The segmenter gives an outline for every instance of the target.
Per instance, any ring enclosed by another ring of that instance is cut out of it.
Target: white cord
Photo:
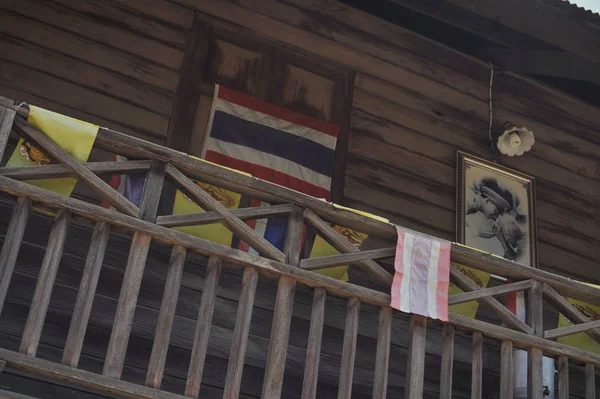
[[[26,102],[21,102],[16,108],[15,106],[15,111],[17,111],[18,112],[20,108],[24,105],[26,105]]]
[[[493,101],[492,92],[493,86],[494,70],[494,66],[490,61],[491,74],[490,72],[489,94],[489,131],[488,133],[490,146],[493,150],[494,144],[492,139],[492,135],[493,113]]]

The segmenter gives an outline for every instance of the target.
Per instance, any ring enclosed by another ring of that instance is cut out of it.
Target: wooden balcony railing
[[[0,314],[5,300],[32,205],[52,210],[55,216],[18,353],[0,348],[0,360],[10,367],[118,396],[153,398],[179,398],[199,396],[221,268],[243,268],[243,279],[225,383],[225,398],[238,398],[259,274],[278,281],[262,394],[266,398],[280,398],[284,375],[294,295],[297,284],[312,287],[314,296],[301,397],[315,399],[327,295],[348,298],[339,380],[339,399],[351,396],[361,302],[380,308],[373,387],[373,398],[387,398],[388,369],[393,317],[388,290],[393,276],[375,260],[394,257],[395,226],[345,210],[306,195],[196,159],[185,154],[101,127],[94,146],[129,157],[132,161],[79,163],[25,121],[26,109],[8,108],[0,126],[0,157],[12,131],[35,143],[59,164],[17,168],[0,168],[0,191],[14,198],[14,208],[0,255]],[[564,295],[600,306],[600,291],[569,279],[453,244],[452,261],[512,279],[513,283],[483,290],[453,267],[451,279],[466,292],[449,297],[452,304],[477,300],[495,313],[502,325],[451,314],[441,343],[440,398],[452,398],[454,329],[472,333],[472,398],[482,397],[483,337],[501,341],[500,399],[513,398],[513,347],[529,350],[529,398],[543,398],[542,356],[558,356],[558,397],[569,398],[569,362],[585,363],[587,398],[595,398],[595,367],[600,364],[600,355],[555,342],[557,337],[584,331],[600,342],[600,321],[591,321],[565,299]],[[73,218],[89,220],[95,225],[60,365],[35,357],[68,230]],[[129,231],[133,236],[102,374],[77,369],[107,243],[112,230]],[[120,380],[148,252],[151,240],[172,246],[172,250],[145,383],[145,387]],[[160,391],[185,259],[190,251],[209,258],[184,393],[175,394]],[[405,393],[406,398],[422,398],[428,319],[411,315]],[[20,180],[61,177],[75,176],[116,208],[109,209],[32,186]],[[170,227],[221,222],[260,254],[254,255],[177,231]],[[167,177],[208,212],[190,215],[156,216],[163,183]],[[147,171],[145,187],[139,209],[107,185],[97,174]],[[283,253],[248,227],[243,221],[285,215],[290,218]],[[268,207],[228,210],[195,183],[195,179],[274,204]],[[354,263],[367,271],[382,291],[332,279],[310,270]],[[311,226],[342,254],[311,259],[301,256],[303,226]],[[361,251],[329,226],[331,222],[376,236],[390,243],[386,248]],[[530,307],[528,324],[519,320],[494,296],[517,291],[527,291]],[[544,300],[571,319],[576,325],[544,331],[542,320]]]

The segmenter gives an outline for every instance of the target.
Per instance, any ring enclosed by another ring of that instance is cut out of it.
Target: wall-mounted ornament
[[[503,154],[509,156],[520,156],[531,149],[535,141],[534,133],[525,127],[516,127],[510,124],[504,124],[504,132],[499,136],[496,144],[499,151]]]

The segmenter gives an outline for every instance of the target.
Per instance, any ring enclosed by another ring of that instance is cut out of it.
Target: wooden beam
[[[133,237],[123,279],[116,312],[103,368],[103,375],[115,378],[120,378],[124,363],[136,306],[148,252],[151,240],[151,236],[140,232],[135,232]]]
[[[596,399],[596,385],[595,380],[596,376],[595,369],[595,365],[592,363],[585,363],[585,381],[586,399]]]
[[[494,298],[488,297],[483,297],[478,299],[482,303],[494,311],[500,318],[504,322],[513,328],[515,328],[522,332],[531,333],[533,332],[532,328],[520,320],[502,304]],[[458,287],[465,291],[480,291],[481,289],[476,283],[465,275],[452,264],[450,268],[451,277]]]
[[[153,161],[145,180],[144,187],[140,203],[139,214],[140,219],[154,223],[155,222],[162,191],[165,177],[166,165],[163,161]]]
[[[10,368],[22,371],[61,383],[67,382],[83,389],[90,390],[111,396],[126,397],[145,399],[188,399],[182,396],[149,388],[136,384],[104,376],[87,371],[76,369],[50,361],[32,357],[5,349],[0,349],[0,359],[5,361]]]
[[[357,252],[313,258],[303,259],[300,264],[300,267],[306,270],[314,270],[328,268],[343,265],[351,264],[365,260],[374,260],[394,257],[396,252],[396,247],[391,248],[386,248],[371,250],[366,250]]]
[[[500,399],[513,399],[514,393],[514,371],[513,348],[513,343],[508,340],[503,340],[501,346],[501,357],[500,380]]]
[[[482,399],[483,383],[483,336],[481,332],[474,332],[472,339],[472,370],[471,393],[471,399]]]
[[[20,167],[6,167],[0,168],[0,175],[18,180],[43,179],[69,177],[77,177],[77,175],[69,166],[61,164],[50,164],[48,165],[40,165]],[[119,162],[115,161],[103,162],[93,162],[81,163],[81,165],[95,174],[119,174],[123,173],[145,171],[149,169],[152,161],[148,160],[133,161]]]
[[[15,117],[16,117],[16,111],[8,107],[13,105],[13,101],[0,97],[0,162],[2,161],[3,157],[10,135]]]
[[[201,206],[217,212],[224,218],[224,222],[235,234],[239,236],[262,255],[275,260],[283,262],[285,258],[283,254],[269,242],[265,238],[260,236],[241,220],[233,215],[230,211],[213,198],[190,179],[170,164],[167,168],[168,175],[184,189]]]
[[[558,368],[558,399],[570,399],[569,376],[569,358],[566,356],[559,356],[558,361],[557,370]]]
[[[50,300],[51,295],[67,235],[71,217],[69,210],[62,209],[57,212],[52,228],[38,278],[36,284],[28,316],[23,333],[19,351],[32,357],[36,354]]]
[[[532,347],[528,348],[528,380],[527,384],[528,392],[528,398],[535,399],[543,399],[543,346],[541,347]],[[528,299],[528,307],[527,311],[528,321],[533,330],[533,334],[539,337],[543,337],[543,283],[534,280],[532,284],[532,288],[529,292]]]
[[[208,346],[212,321],[217,294],[218,284],[222,266],[222,262],[220,258],[216,257],[210,257],[208,263],[204,287],[199,308],[195,334],[190,363],[186,381],[185,396],[195,398],[197,398],[199,394]]]
[[[3,399],[37,399],[30,396],[23,395],[18,393],[12,392],[6,390],[0,389],[0,398]]]
[[[412,315],[410,321],[410,325],[408,345],[407,370],[405,380],[405,388],[404,399],[423,399],[424,384],[425,364],[426,332],[427,319],[421,316]]]
[[[345,253],[352,253],[361,252],[358,248],[348,241],[347,239],[337,232],[326,222],[309,209],[306,209],[305,216],[308,222],[315,227],[334,248],[340,252]],[[393,277],[379,265],[373,261],[368,260],[358,261],[357,264],[364,269],[375,278],[377,282],[381,283],[387,286],[391,286],[393,279]]]
[[[239,395],[244,363],[248,341],[249,330],[258,279],[258,273],[256,268],[249,267],[244,270],[242,285],[242,290],[239,301],[235,326],[233,336],[224,391],[224,398],[237,398]]]
[[[119,210],[131,216],[137,216],[139,210],[125,198],[92,172],[83,166],[69,154],[44,134],[30,125],[20,117],[15,118],[15,125],[22,135],[38,145],[52,157],[71,168],[76,175],[91,188],[98,195]]]
[[[291,320],[293,312],[293,303],[296,284],[296,280],[289,277],[283,277],[279,279],[270,337],[262,391],[262,397],[276,399],[280,397],[283,384],[290,331]],[[294,206],[289,216],[284,248],[286,263],[297,268],[300,261],[300,256],[304,223],[303,211],[299,206]]]
[[[356,353],[356,346],[360,313],[360,300],[357,298],[350,298],[347,303],[347,310],[342,351],[341,365],[338,390],[338,399],[350,399],[352,391],[352,387],[354,368],[354,364]]]
[[[586,323],[591,320],[581,312],[577,308],[546,283],[543,288],[543,292],[545,297],[558,311],[562,313],[570,320],[574,323]],[[600,343],[600,329],[594,329],[586,331],[586,333],[595,340]]]
[[[10,220],[0,255],[0,313],[1,315],[3,306],[9,287],[23,237],[31,208],[31,200],[26,197],[19,197]]]
[[[453,364],[454,360],[454,326],[450,324],[444,324],[442,334],[443,338],[441,359],[440,376],[440,399],[452,399],[452,394]]]
[[[77,367],[82,348],[85,335],[96,291],[98,281],[110,233],[110,226],[105,222],[98,222],[94,228],[78,292],[62,359],[62,363],[71,367]]]
[[[586,332],[587,330],[600,327],[600,320],[595,320],[589,322],[558,328],[546,331],[544,334],[544,338],[549,339],[553,339],[574,334],[582,332]]]
[[[307,350],[302,393],[302,399],[315,399],[317,387],[322,339],[327,292],[324,288],[318,287],[314,291],[313,302],[308,339]]]
[[[490,288],[483,289],[449,296],[448,303],[450,305],[458,304],[467,302],[485,297],[494,296],[511,292],[527,290],[532,287],[532,280],[526,280],[520,282],[512,283]]]
[[[170,262],[168,268],[164,291],[155,331],[152,349],[146,379],[146,386],[158,389],[160,388],[162,381],[175,313],[187,251],[185,247],[177,245],[172,248]]]
[[[391,334],[392,328],[393,312],[391,307],[381,307],[379,311],[379,323],[377,343],[377,348],[375,362],[375,366],[373,386],[373,399],[383,399],[387,398],[388,373],[390,356]]]
[[[223,216],[213,210],[203,213],[158,216],[156,224],[167,227],[177,227],[201,225],[222,222],[225,220]],[[292,204],[283,204],[277,205],[235,209],[230,210],[232,214],[242,220],[252,220],[286,215],[290,213],[292,209]],[[0,168],[0,175],[2,170]]]
[[[6,362],[2,360],[0,360],[0,375],[1,375],[5,368],[6,364]]]

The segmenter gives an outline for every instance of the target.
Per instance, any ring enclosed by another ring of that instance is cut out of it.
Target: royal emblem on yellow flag
[[[34,106],[30,106],[29,116],[27,122],[42,132],[79,162],[87,162],[97,134],[99,126],[88,123]],[[20,138],[15,150],[5,166],[10,167],[20,167],[51,164],[55,162],[41,150],[34,145]],[[77,182],[77,178],[56,178],[58,179],[29,180],[28,183],[50,190],[68,197],[72,192]]]
[[[600,353],[600,344],[584,332],[576,334],[570,335],[558,338],[557,341],[561,343],[579,348],[590,352]],[[600,320],[600,307],[596,306],[577,300],[570,298],[566,298],[569,302],[591,321]],[[559,314],[558,328],[569,326],[573,324],[567,317],[562,314]],[[600,286],[593,286],[596,288],[600,288]]]
[[[340,253],[323,239],[319,236],[316,236],[314,244],[310,256],[312,258],[335,255]],[[333,229],[345,237],[350,242],[359,248],[368,236],[368,235],[348,228],[337,225],[332,225]],[[344,281],[348,281],[348,265],[343,265],[330,268],[327,268],[319,270],[315,270],[317,273]]]
[[[490,277],[489,273],[481,271],[455,263],[451,263],[466,276],[472,280],[481,288],[487,288]],[[471,318],[475,318],[479,304],[477,301],[463,303],[449,306],[449,311],[458,314]],[[453,295],[465,292],[452,282],[450,282],[448,291],[449,295]]]
[[[206,225],[178,227],[175,229],[195,236],[201,238],[227,246],[231,246],[233,234],[227,227],[220,223]],[[195,182],[199,187],[205,191],[227,209],[238,209],[241,198],[241,194],[226,190],[219,187],[200,182]],[[203,213],[206,211],[182,192],[178,190],[175,199],[173,213],[175,215],[180,214]]]

